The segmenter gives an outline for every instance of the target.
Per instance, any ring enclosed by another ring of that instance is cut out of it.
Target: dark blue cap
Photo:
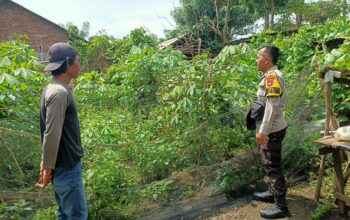
[[[76,50],[68,44],[66,43],[56,43],[51,46],[50,47],[48,53],[49,51],[49,63],[45,69],[45,71],[53,71],[59,68],[63,63],[66,59],[68,57],[75,57],[77,54]]]

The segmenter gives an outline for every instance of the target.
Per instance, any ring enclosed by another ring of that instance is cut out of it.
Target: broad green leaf
[[[332,55],[338,57],[342,55],[342,52],[338,51],[340,50],[335,49],[334,48],[331,52]]]
[[[11,64],[11,60],[7,57],[9,56],[5,56],[5,58],[4,56],[1,62],[1,67],[6,68],[8,68]]]
[[[170,123],[173,124],[178,124],[178,120],[179,118],[177,114],[171,119]]]
[[[34,73],[34,71],[27,69],[22,67],[22,68],[17,69],[14,71],[14,75],[16,76],[21,75],[22,77],[22,78],[26,79],[28,75],[29,76],[32,77]]]
[[[19,83],[17,79],[15,77],[5,73],[3,74],[5,79],[7,83],[11,85],[18,84]]]
[[[5,77],[4,73],[0,73],[1,74],[0,77],[0,83],[1,85],[4,81]]]
[[[242,44],[241,53],[246,53],[247,50],[249,46],[247,45],[249,44],[244,43]]]
[[[194,93],[195,87],[195,85],[191,85],[189,89],[189,95],[192,97]]]
[[[15,60],[17,64],[20,64],[25,61],[25,59],[22,55],[18,54],[17,54],[15,58]]]
[[[328,53],[325,57],[325,63],[327,64],[331,64],[334,60],[334,56],[332,54]]]
[[[17,69],[12,73],[16,76],[18,76],[20,74],[21,70],[21,68]]]
[[[16,97],[14,95],[10,94],[7,96],[13,101],[17,100],[16,99]]]

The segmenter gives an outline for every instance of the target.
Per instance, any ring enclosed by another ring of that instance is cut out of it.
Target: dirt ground
[[[281,219],[298,220],[312,220],[311,214],[316,207],[316,203],[313,198],[314,198],[314,188],[310,186],[306,183],[303,183],[289,189],[287,196],[287,201],[289,209],[291,216],[287,218],[283,218]],[[224,208],[211,215],[203,217],[200,217],[196,220],[229,220],[233,219],[246,220],[259,220],[264,219],[259,216],[259,210],[270,205],[265,203],[252,200],[251,197],[247,197],[247,198],[229,207]],[[321,220],[330,220],[347,219],[338,217],[336,206]]]

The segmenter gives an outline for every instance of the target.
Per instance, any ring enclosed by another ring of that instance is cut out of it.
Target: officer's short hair
[[[265,49],[264,52],[265,52],[271,57],[272,61],[273,64],[276,65],[280,54],[280,50],[277,46],[273,45],[266,45],[260,48],[261,49]]]

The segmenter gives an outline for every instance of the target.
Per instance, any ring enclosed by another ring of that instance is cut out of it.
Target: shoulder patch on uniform
[[[278,79],[277,73],[275,71],[271,71],[273,72],[268,73],[265,79],[265,87],[267,92],[266,95],[268,97],[276,97],[281,96],[282,92],[282,88],[280,83]]]

